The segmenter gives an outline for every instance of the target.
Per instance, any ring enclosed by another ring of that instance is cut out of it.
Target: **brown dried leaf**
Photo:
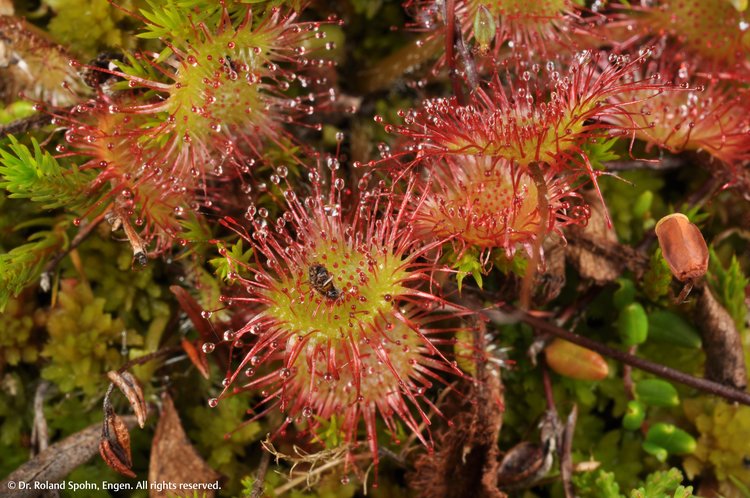
[[[110,468],[123,475],[134,479],[137,475],[130,469],[130,463],[123,460],[124,455],[121,449],[112,444],[109,440],[101,439],[99,447],[99,451],[101,456],[104,461]],[[128,459],[131,455],[127,455]]]
[[[213,483],[219,479],[220,475],[211,468],[200,456],[187,438],[171,398],[165,393],[162,397],[163,407],[153,440],[149,470],[149,481],[153,482],[192,483]],[[167,497],[167,490],[157,491],[152,489],[149,497]],[[204,494],[208,498],[213,498],[215,494],[214,490],[207,489]]]
[[[130,372],[126,371],[122,372],[114,371],[110,371],[106,374],[110,380],[125,396],[128,400],[137,418],[139,426],[143,429],[148,413],[148,409],[145,400],[144,394],[139,382]]]
[[[133,478],[136,475],[131,471],[132,462],[129,431],[122,419],[112,411],[108,410],[105,417],[102,428],[102,433],[99,448],[100,454],[107,465],[114,470],[126,476]]]
[[[187,290],[182,287],[173,284],[170,289],[175,296],[182,310],[185,312],[199,334],[203,342],[212,342],[214,339],[214,333],[209,321],[201,316],[202,309],[198,302],[189,294]]]
[[[56,482],[62,480],[76,468],[86,462],[95,455],[100,442],[101,424],[96,423],[50,446],[33,458],[19,467],[0,483],[0,495],[4,496],[8,491],[7,483],[13,480],[17,486],[12,495],[15,498],[20,498],[36,496],[39,491],[34,489],[33,482]],[[136,424],[136,418],[132,416],[122,417],[121,422],[127,427],[133,428]],[[20,482],[30,483],[27,490],[21,490]]]
[[[712,294],[708,286],[704,286],[697,302],[695,314],[697,323],[702,333],[703,346],[706,356],[705,377],[711,380],[743,390],[747,385],[747,374],[742,344],[740,335],[731,316]]]
[[[209,320],[203,317],[201,313],[203,310],[199,303],[190,295],[186,289],[176,285],[174,285],[169,288],[175,296],[181,308],[186,314],[199,334],[201,339],[201,343],[214,343],[216,339],[216,334]],[[220,343],[216,345],[216,351],[212,356],[215,363],[219,366],[220,370],[226,370],[228,366],[227,360],[230,354],[227,343]]]
[[[442,435],[438,448],[434,453],[421,456],[416,463],[414,472],[407,477],[411,489],[417,490],[418,496],[429,497],[463,498],[469,496],[473,498],[502,498],[507,496],[497,488],[497,475],[498,456],[497,439],[502,425],[503,405],[502,385],[499,376],[485,368],[484,373],[473,386],[472,392],[468,398],[476,401],[462,407],[463,411],[453,418],[454,424]]]
[[[606,255],[605,249],[619,243],[614,229],[608,227],[601,202],[589,198],[591,209],[591,215],[585,228],[574,224],[569,230],[568,241],[566,248],[566,254],[570,260],[584,279],[589,279],[600,285],[614,281],[619,275],[621,271],[616,261]]]
[[[543,246],[544,256],[544,269],[535,276],[534,289],[534,301],[537,305],[541,306],[556,298],[559,294],[564,286],[566,281],[565,272],[565,247],[560,236],[553,233],[545,239]]]
[[[181,344],[183,350],[184,350],[191,362],[198,370],[204,378],[209,379],[209,369],[207,356],[203,351],[198,348],[190,341],[182,337]]]

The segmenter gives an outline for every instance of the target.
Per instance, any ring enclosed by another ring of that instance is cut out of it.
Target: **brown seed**
[[[663,217],[657,224],[655,230],[663,255],[675,277],[682,282],[690,281],[702,277],[707,272],[709,253],[706,243],[698,227],[690,222],[685,214],[676,213]]]

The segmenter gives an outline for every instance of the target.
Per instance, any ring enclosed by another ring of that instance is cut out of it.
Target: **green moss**
[[[128,336],[124,323],[103,310],[107,301],[101,297],[94,297],[91,288],[84,282],[64,281],[58,296],[58,305],[50,311],[47,323],[49,338],[41,353],[50,362],[41,370],[42,377],[53,382],[64,392],[70,392],[80,387],[88,395],[101,395],[108,382],[105,376],[106,371],[117,367],[125,362],[119,350],[125,333],[126,341]]]
[[[48,30],[55,40],[69,48],[74,54],[90,59],[94,58],[99,52],[132,46],[131,38],[122,29],[125,24],[126,14],[112,5],[106,0],[43,0],[53,10],[54,14],[48,25]],[[117,2],[122,8],[133,9],[133,1]]]
[[[210,466],[223,474],[232,478],[226,491],[233,493],[239,492],[239,481],[237,477],[248,473],[251,467],[249,465],[254,459],[254,453],[258,446],[254,444],[267,433],[259,421],[247,424],[238,429],[247,417],[246,413],[251,404],[248,397],[234,396],[221,400],[215,408],[208,407],[204,402],[197,406],[191,401],[192,408],[188,410],[188,418],[193,428],[188,430],[190,438],[198,448]]]
[[[21,299],[11,299],[8,303],[4,312],[0,313],[0,364],[5,363],[12,366],[17,365],[22,362],[33,363],[38,359],[39,346],[31,342],[34,327],[33,312],[33,302],[27,302]]]

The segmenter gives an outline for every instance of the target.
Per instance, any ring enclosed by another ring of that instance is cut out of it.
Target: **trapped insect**
[[[342,292],[334,286],[333,281],[334,276],[330,274],[326,267],[320,264],[313,264],[308,268],[308,273],[310,285],[319,293],[329,299],[334,300],[338,299]]]

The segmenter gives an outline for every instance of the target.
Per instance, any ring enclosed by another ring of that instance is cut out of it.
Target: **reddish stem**
[[[445,7],[446,11],[445,14],[446,23],[445,28],[445,50],[453,92],[457,99],[460,105],[463,105],[464,98],[460,80],[457,69],[455,49],[455,0],[446,0]]]

